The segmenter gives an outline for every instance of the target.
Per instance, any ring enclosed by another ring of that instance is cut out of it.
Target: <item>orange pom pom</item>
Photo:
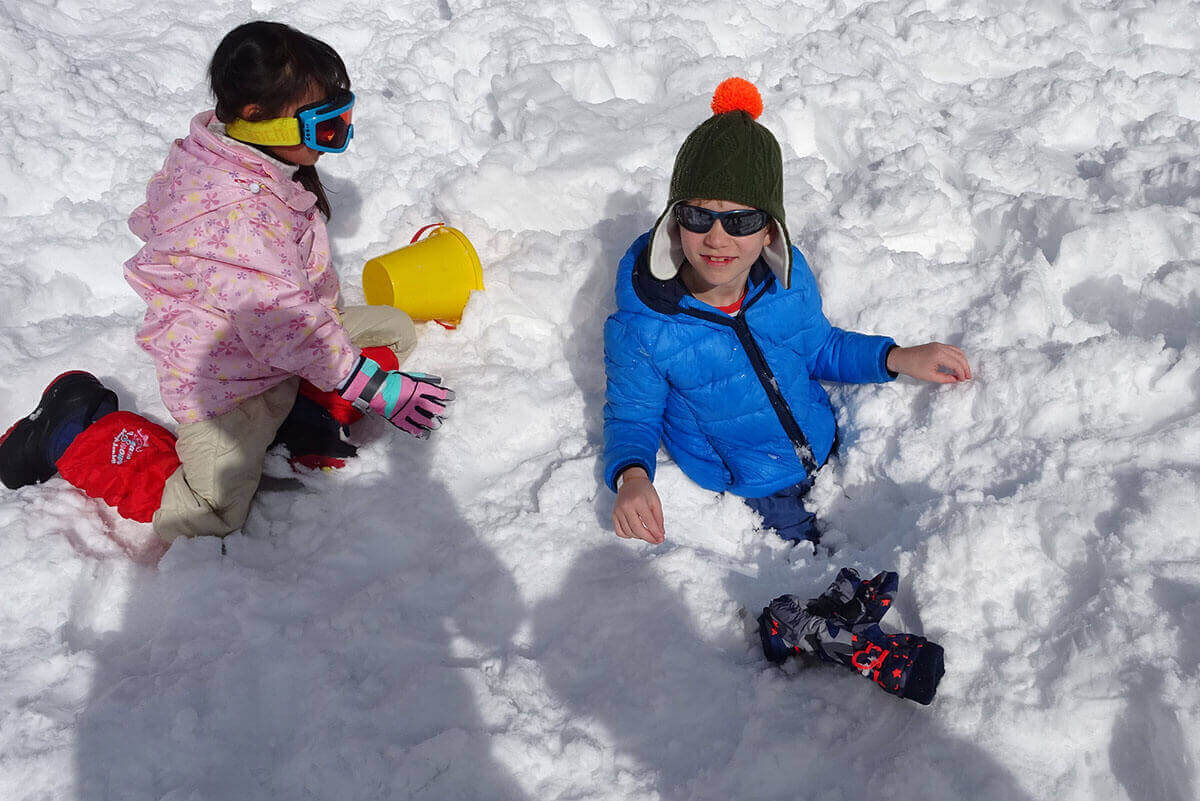
[[[763,106],[761,95],[754,85],[748,81],[741,78],[731,77],[720,83],[714,92],[711,107],[714,114],[720,114],[732,111],[741,110],[749,113],[752,118],[757,119],[762,112]]]

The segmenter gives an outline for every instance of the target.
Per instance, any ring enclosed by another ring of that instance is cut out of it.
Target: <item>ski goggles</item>
[[[356,97],[346,89],[331,98],[304,106],[297,110],[294,116],[254,122],[238,119],[226,125],[227,136],[251,144],[280,147],[293,146],[302,144],[315,151],[337,153],[344,152],[353,136],[352,111]]]
[[[727,234],[734,237],[746,236],[759,232],[769,224],[771,218],[767,212],[760,210],[738,210],[719,212],[688,204],[680,204],[675,207],[675,219],[681,227],[693,233],[702,234],[708,233],[716,221],[720,219],[722,227]]]

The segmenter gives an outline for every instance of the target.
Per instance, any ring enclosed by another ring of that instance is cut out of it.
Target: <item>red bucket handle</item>
[[[420,228],[410,241],[410,245],[416,243],[422,236],[425,232],[433,228],[446,225],[444,222],[437,222],[435,223],[429,224]]]

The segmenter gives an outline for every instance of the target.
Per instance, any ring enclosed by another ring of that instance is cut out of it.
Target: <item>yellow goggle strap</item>
[[[252,122],[238,118],[226,125],[226,132],[229,137],[246,143],[269,146],[289,146],[302,144],[299,122],[295,117],[291,117]]]

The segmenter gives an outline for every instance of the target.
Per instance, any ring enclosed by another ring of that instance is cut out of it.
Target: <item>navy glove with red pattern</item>
[[[917,635],[885,633],[878,624],[890,607],[898,585],[898,575],[888,570],[864,581],[852,568],[843,568],[828,589],[818,597],[803,601],[794,595],[783,595],[773,600],[759,618],[759,632],[765,656],[769,661],[780,663],[793,654],[812,653],[824,660],[843,665],[872,680],[887,692],[923,704],[931,703],[944,670],[944,652],[941,646]]]

